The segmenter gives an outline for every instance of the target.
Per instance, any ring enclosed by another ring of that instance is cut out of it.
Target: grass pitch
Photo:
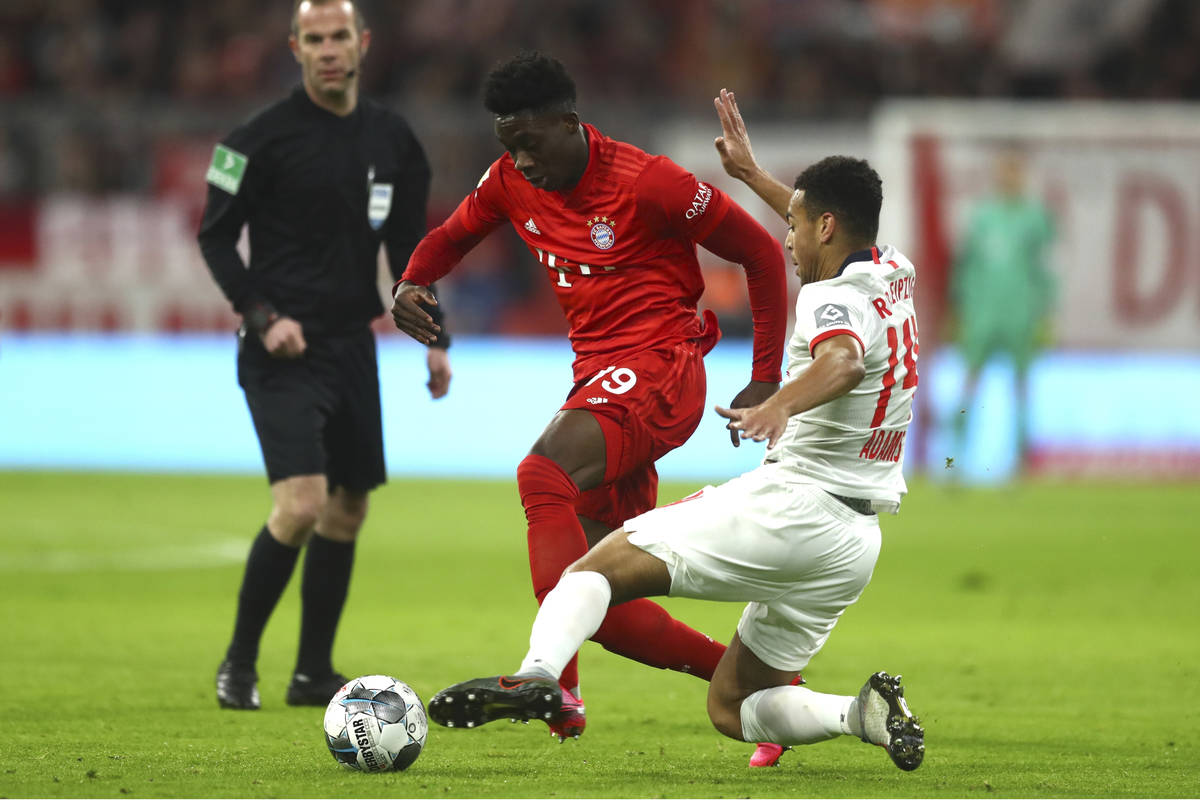
[[[406,773],[367,775],[341,770],[324,749],[320,709],[292,709],[282,702],[296,647],[299,579],[295,578],[267,630],[259,670],[264,707],[259,713],[219,711],[213,695],[213,675],[232,627],[233,606],[246,551],[269,506],[262,478],[0,473],[0,670],[6,735],[0,741],[0,797],[623,797],[1196,796],[1200,789],[1200,538],[1196,534],[1200,495],[1196,486],[1024,485],[1002,490],[955,490],[916,483],[899,517],[883,519],[884,549],[873,583],[805,673],[811,689],[850,694],[877,668],[904,673],[908,699],[927,727],[927,761],[916,773],[900,773],[881,751],[845,737],[786,754],[777,770],[748,770],[751,746],[722,738],[706,721],[702,681],[628,662],[588,643],[580,659],[590,724],[582,740],[555,745],[542,725],[493,724],[474,732],[433,728],[424,754]],[[336,665],[347,674],[389,673],[411,684],[424,699],[452,681],[514,669],[523,653],[535,605],[528,587],[522,512],[512,483],[397,480],[375,494],[336,651]],[[740,606],[667,600],[674,614],[725,641],[734,630]],[[662,487],[664,502],[697,488],[678,484]]]

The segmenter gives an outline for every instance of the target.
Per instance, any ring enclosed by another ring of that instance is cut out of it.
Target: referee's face
[[[361,59],[369,43],[370,31],[358,31],[354,5],[346,0],[322,3],[304,2],[297,9],[295,19],[295,31],[289,39],[289,45],[302,69],[303,82],[310,93],[333,100],[343,97],[356,85]]]

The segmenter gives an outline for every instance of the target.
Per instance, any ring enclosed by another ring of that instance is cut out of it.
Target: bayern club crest
[[[615,243],[615,235],[613,227],[613,221],[605,217],[597,217],[588,221],[590,232],[590,237],[594,245],[601,250],[607,250],[612,248]]]

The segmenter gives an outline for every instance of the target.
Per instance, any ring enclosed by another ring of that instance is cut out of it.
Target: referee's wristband
[[[251,307],[244,315],[247,326],[251,331],[259,335],[264,334],[281,315],[269,303],[261,302]]]

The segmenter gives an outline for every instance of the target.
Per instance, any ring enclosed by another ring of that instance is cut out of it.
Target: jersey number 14
[[[883,423],[894,386],[898,380],[897,367],[901,362],[899,350],[902,336],[904,348],[902,359],[903,367],[901,388],[905,390],[915,388],[918,383],[917,361],[919,350],[916,320],[914,316],[904,320],[899,333],[896,326],[888,326],[886,335],[889,348],[888,369],[883,378],[883,387],[878,396],[876,408],[871,424],[871,428],[877,428]]]

